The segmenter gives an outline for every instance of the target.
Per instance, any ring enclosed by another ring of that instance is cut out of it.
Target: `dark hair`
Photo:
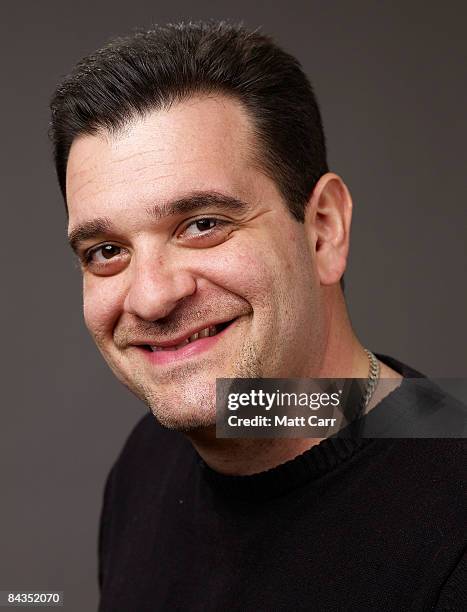
[[[81,134],[93,134],[101,130],[117,131],[136,115],[143,115],[152,110],[166,108],[195,94],[217,92],[236,97],[248,110],[259,146],[257,160],[266,174],[275,181],[291,212],[297,220],[303,221],[305,205],[318,179],[328,171],[324,136],[319,109],[312,88],[297,59],[280,49],[267,35],[223,22],[197,22],[165,25],[113,40],[99,50],[80,61],[70,75],[58,86],[51,102],[52,119],[50,133],[54,148],[55,165],[62,194],[66,201],[66,168],[70,147],[75,137]]]

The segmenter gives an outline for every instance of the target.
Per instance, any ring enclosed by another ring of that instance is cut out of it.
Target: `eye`
[[[213,217],[202,217],[188,222],[180,232],[177,237],[182,244],[191,248],[207,248],[216,246],[226,240],[233,229],[233,224],[226,220]]]
[[[113,244],[107,243],[92,248],[82,255],[82,265],[84,269],[89,271],[93,274],[100,276],[107,276],[117,274],[125,268],[130,259],[130,254],[126,248]]]
[[[189,224],[186,228],[184,232],[185,236],[195,236],[213,229],[220,224],[219,220],[214,218],[201,218]]]
[[[86,256],[86,263],[104,263],[109,260],[121,254],[122,249],[115,245],[109,244],[105,244],[94,249],[89,252]]]

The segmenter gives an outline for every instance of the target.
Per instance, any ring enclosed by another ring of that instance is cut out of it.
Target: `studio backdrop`
[[[467,360],[466,326],[467,292],[465,283],[467,210],[465,203],[466,133],[465,27],[467,8],[461,1],[437,2],[310,1],[269,2],[185,1],[81,2],[8,2],[3,5],[1,70],[2,78],[2,314],[3,330],[2,375],[3,395],[0,425],[0,551],[0,589],[57,590],[65,592],[65,609],[74,612],[95,609],[97,600],[97,529],[105,478],[132,426],[147,409],[117,383],[88,336],[82,318],[81,273],[66,242],[67,219],[55,176],[48,139],[49,99],[56,85],[81,57],[100,47],[108,38],[157,23],[202,19],[227,19],[263,29],[300,60],[315,89],[323,116],[330,168],[343,177],[353,197],[354,213],[345,293],[354,328],[363,344],[375,352],[389,354],[432,377],[465,377]]]

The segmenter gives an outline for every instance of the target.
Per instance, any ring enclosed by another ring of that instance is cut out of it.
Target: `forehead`
[[[191,99],[175,105],[169,110],[155,111],[133,121],[117,134],[102,133],[94,135],[84,135],[76,138],[71,147],[67,169],[67,202],[71,220],[81,220],[98,214],[111,214],[117,210],[169,200],[191,191],[215,190],[244,196],[258,179],[259,172],[251,161],[254,150],[251,122],[240,102],[226,97],[217,96]]]

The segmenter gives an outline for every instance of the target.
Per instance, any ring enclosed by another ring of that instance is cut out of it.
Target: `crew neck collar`
[[[325,439],[293,459],[262,472],[250,475],[226,475],[213,470],[200,458],[200,466],[204,477],[214,490],[228,497],[246,501],[257,501],[266,500],[282,496],[318,478],[349,460],[375,439],[363,438],[352,434],[343,437],[333,436]],[[399,373],[403,378],[424,377],[422,374],[391,357],[374,353],[378,359]],[[380,408],[388,402],[393,402],[404,396],[406,389],[403,379],[401,385],[379,403],[375,408]]]

